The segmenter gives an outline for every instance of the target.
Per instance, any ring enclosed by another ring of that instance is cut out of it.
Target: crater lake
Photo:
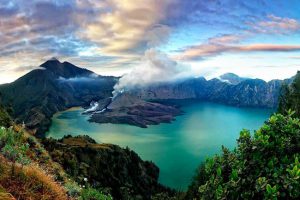
[[[46,137],[61,138],[65,135],[88,135],[100,143],[108,143],[120,145],[122,147],[128,147],[138,153],[142,159],[153,161],[160,169],[160,175],[159,179],[162,184],[176,189],[185,190],[193,177],[198,166],[202,162],[208,157],[215,154],[220,153],[222,144],[232,150],[236,145],[236,140],[239,136],[240,131],[245,128],[252,131],[257,130],[272,113],[272,109],[246,108],[241,108],[212,103],[205,102],[185,101],[182,105],[183,115],[176,117],[176,120],[169,124],[152,125],[147,128],[141,128],[129,125],[119,124],[98,124],[88,122],[89,115],[82,115],[83,109],[78,107],[61,112],[55,114],[52,119],[52,124]]]

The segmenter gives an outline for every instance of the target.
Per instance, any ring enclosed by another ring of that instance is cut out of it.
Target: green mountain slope
[[[0,95],[0,127],[8,127],[12,125],[12,119],[9,114],[6,108],[2,105],[2,101],[1,94]],[[9,110],[11,110],[10,108]]]
[[[282,93],[280,97],[278,112],[285,113],[290,109],[294,111],[295,111],[295,115],[298,117],[300,117],[300,71],[298,71],[292,83],[288,85],[286,83],[282,88]]]

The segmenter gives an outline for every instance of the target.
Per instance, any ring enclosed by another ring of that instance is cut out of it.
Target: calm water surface
[[[160,169],[160,182],[168,186],[179,189],[185,190],[190,182],[198,165],[207,157],[220,152],[222,144],[230,148],[234,148],[241,129],[257,130],[270,115],[273,111],[268,109],[238,108],[211,103],[199,102],[190,102],[181,108],[187,113],[176,118],[176,121],[170,124],[155,125],[145,129],[128,125],[104,124],[89,123],[87,115],[81,115],[83,108],[73,108],[69,110],[55,114],[52,120],[52,125],[47,135],[49,137],[60,138],[65,135],[69,134],[74,135],[87,134],[99,142],[117,144],[123,147],[127,146],[138,153],[144,160],[151,160],[157,164]]]

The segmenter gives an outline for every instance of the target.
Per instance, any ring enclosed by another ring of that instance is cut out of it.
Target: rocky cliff
[[[143,99],[151,100],[172,99],[196,99],[226,104],[235,106],[256,107],[262,107],[273,108],[277,106],[279,93],[283,81],[279,80],[273,80],[268,82],[258,79],[249,79],[241,80],[237,83],[233,84],[227,81],[223,81],[217,78],[209,80],[202,78],[195,78],[173,83],[169,83],[157,85],[154,85],[132,91],[133,94]]]
[[[123,149],[116,145],[108,144],[97,144],[94,140],[87,136],[79,136],[75,137],[67,136],[60,140],[48,139],[44,139],[43,143],[45,147],[50,153],[53,160],[61,164],[68,174],[75,178],[78,182],[82,182],[86,178],[91,185],[96,188],[101,188],[110,192],[115,199],[149,199],[156,194],[161,192],[171,194],[174,192],[164,187],[158,183],[159,169],[154,163],[142,160],[136,153],[127,148]]]

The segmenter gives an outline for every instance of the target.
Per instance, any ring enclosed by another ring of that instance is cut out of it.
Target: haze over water
[[[83,108],[75,108],[55,114],[52,120],[52,125],[47,135],[49,137],[60,138],[64,135],[80,135],[85,134],[90,136],[98,142],[117,144],[123,147],[127,146],[136,152],[145,160],[152,160],[160,169],[160,181],[161,183],[174,188],[185,190],[193,177],[195,171],[201,162],[207,157],[220,152],[222,145],[234,149],[240,131],[244,128],[252,130],[257,130],[270,115],[273,111],[269,109],[243,108],[239,108],[212,103],[200,102],[186,102],[182,109],[187,113],[176,118],[176,121],[170,124],[163,124],[151,126],[146,129],[128,125],[110,124],[103,124],[89,123],[87,115],[81,115]]]

